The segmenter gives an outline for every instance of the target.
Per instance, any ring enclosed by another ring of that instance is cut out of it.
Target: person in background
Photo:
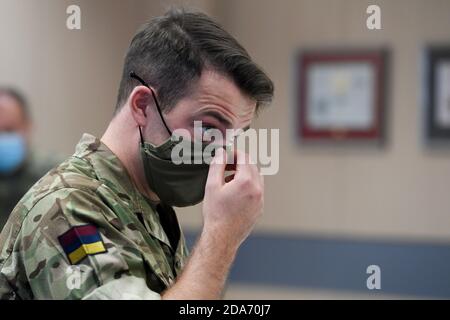
[[[37,158],[30,149],[30,143],[32,128],[32,122],[27,102],[23,95],[15,89],[0,87],[0,230],[2,229],[14,207],[31,186],[52,167],[54,163],[50,161],[38,161]]]

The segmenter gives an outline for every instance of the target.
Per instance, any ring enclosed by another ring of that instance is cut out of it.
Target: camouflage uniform
[[[0,231],[1,231],[14,207],[25,194],[43,175],[56,165],[56,161],[52,159],[44,159],[35,155],[31,155],[18,172],[8,176],[0,175]]]
[[[169,287],[181,270],[188,254],[184,238],[173,210],[165,205],[156,207],[138,192],[118,158],[97,138],[85,134],[78,145],[75,154],[40,180],[17,205],[0,236],[0,298],[7,299],[158,299],[162,291]],[[78,235],[80,226],[86,226],[98,232],[99,241],[93,251],[82,245],[84,237]],[[62,244],[61,237],[69,232],[80,253],[82,260],[76,262]],[[103,250],[97,250],[99,245]]]

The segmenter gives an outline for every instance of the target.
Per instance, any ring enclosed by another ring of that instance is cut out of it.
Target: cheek
[[[11,121],[8,116],[1,113],[0,114],[0,132],[2,132],[10,130],[11,126]]]
[[[6,118],[5,120],[0,120],[0,132],[7,132],[11,133],[14,132],[25,135],[27,132],[26,127],[22,125],[13,122],[9,122]]]

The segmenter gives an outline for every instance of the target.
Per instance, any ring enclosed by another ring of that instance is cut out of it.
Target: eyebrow
[[[216,111],[210,110],[206,111],[201,111],[196,115],[201,115],[214,117],[215,118],[223,125],[228,128],[232,127],[233,125],[231,121],[223,116],[222,114]]]
[[[196,113],[197,117],[199,115],[210,116],[215,118],[223,125],[228,128],[231,128],[233,125],[231,121],[225,117],[220,113],[216,111],[212,110],[208,110],[206,111],[200,111],[197,115]],[[245,132],[249,129],[250,129],[250,125],[249,125],[241,129]]]

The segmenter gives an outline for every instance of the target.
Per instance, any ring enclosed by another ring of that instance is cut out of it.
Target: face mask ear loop
[[[163,124],[171,137],[172,135],[172,131],[171,131],[166,123],[160,107],[158,101],[154,92],[152,88],[141,78],[134,72],[132,70],[129,75],[130,77],[135,79],[139,81],[143,85],[150,89],[153,98],[158,112],[162,121]],[[141,133],[141,141],[142,139],[142,131]]]
[[[172,133],[165,121],[165,120],[160,107],[158,101],[154,92],[150,87],[148,87],[151,91],[155,104],[156,104],[157,110],[164,125],[170,136],[172,136]]]
[[[142,131],[141,126],[139,126],[139,130],[141,143],[142,147],[144,145],[144,141]]]

